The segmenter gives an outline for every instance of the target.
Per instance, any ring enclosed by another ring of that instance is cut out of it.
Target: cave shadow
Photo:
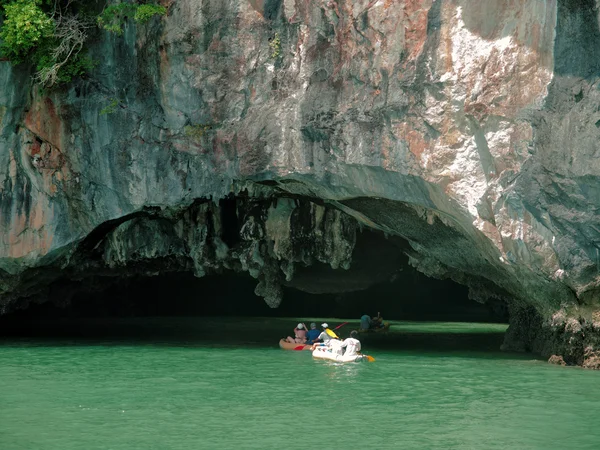
[[[223,271],[198,278],[187,272],[168,272],[155,276],[134,275],[126,278],[108,274],[77,281],[62,279],[51,285],[41,303],[21,302],[23,309],[0,318],[0,346],[106,346],[135,345],[238,348],[243,347],[278,349],[279,339],[292,334],[299,319],[307,324],[327,321],[333,327],[349,321],[340,331],[343,338],[359,326],[359,318],[364,314],[375,315],[380,311],[386,320],[420,321],[428,331],[419,331],[419,325],[395,322],[388,336],[363,336],[365,348],[382,351],[417,352],[425,354],[444,352],[489,352],[497,355],[503,336],[503,329],[498,332],[498,323],[507,323],[507,312],[504,303],[483,305],[468,299],[468,289],[449,280],[431,279],[415,270],[398,244],[373,233],[360,233],[355,249],[356,263],[348,270],[334,270],[328,265],[320,263],[296,268],[294,282],[284,288],[283,302],[277,309],[270,308],[254,291],[257,281],[245,273]],[[463,330],[448,332],[448,327],[432,325],[432,321],[486,323],[481,334],[465,325]]]
[[[257,350],[274,350],[279,356],[288,353],[278,348],[278,340],[288,334],[299,321],[306,323],[310,320],[318,322],[327,321],[333,326],[344,323],[345,319],[327,318],[229,317],[186,317],[110,318],[12,321],[9,326],[3,323],[0,332],[0,347],[95,347],[150,346],[160,348],[219,348],[225,350],[237,350],[245,348]],[[469,324],[452,324],[453,331],[435,331],[435,327],[443,329],[447,323],[431,322],[420,323],[394,322],[388,335],[375,335],[359,336],[366,353],[385,357],[415,355],[431,358],[450,357],[514,360],[540,359],[530,353],[509,353],[499,351],[505,334],[502,326],[481,323],[480,329],[473,331]],[[358,328],[358,322],[351,322],[337,330],[341,338],[347,337],[351,330]],[[402,328],[409,324],[408,331]]]

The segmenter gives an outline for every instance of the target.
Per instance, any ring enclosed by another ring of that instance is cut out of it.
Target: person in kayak
[[[313,350],[318,346],[329,345],[330,341],[337,338],[337,335],[332,331],[327,328],[329,328],[327,323],[324,323],[320,326],[324,329],[318,336],[313,345]]]
[[[360,331],[367,331],[373,329],[380,328],[384,327],[383,319],[379,311],[378,315],[371,318],[368,314],[361,316],[360,323]]]
[[[359,340],[357,339],[358,333],[355,329],[350,333],[350,337],[346,339],[341,343],[340,347],[346,349],[343,356],[356,356],[361,349],[361,345]]]
[[[360,323],[360,329],[364,331],[368,331],[371,327],[371,318],[368,314],[364,314],[366,315],[361,316]]]
[[[286,339],[287,342],[293,343],[304,344],[306,341],[306,335],[307,333],[305,328],[303,324],[301,323],[300,322],[294,330],[294,333],[295,337],[293,338],[289,336]]]
[[[316,322],[315,324],[314,322],[310,324],[310,328],[311,328],[307,333],[306,335],[307,339],[307,344],[313,344],[317,340],[320,333],[316,326]]]
[[[375,329],[378,328],[383,328],[385,325],[383,321],[383,317],[382,317],[380,312],[379,311],[377,316],[372,318],[371,323],[371,328]]]

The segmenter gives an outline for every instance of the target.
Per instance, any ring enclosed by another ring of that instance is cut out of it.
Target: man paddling
[[[316,340],[322,342],[320,343],[315,343],[312,348],[314,350],[317,346],[322,345],[323,345],[327,346],[333,338],[334,339],[338,339],[338,336],[331,330],[329,330],[329,327],[327,323],[324,323],[320,326],[324,329],[323,330],[319,335]]]

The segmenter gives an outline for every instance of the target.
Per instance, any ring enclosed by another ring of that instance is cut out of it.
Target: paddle
[[[364,355],[360,352],[356,352],[359,354],[363,356],[363,358],[366,358],[368,362],[374,362],[375,360],[375,358],[371,356],[367,355]]]
[[[332,330],[330,328],[325,329],[325,332],[331,337],[337,339],[341,339],[337,335],[333,330],[334,330],[336,330],[350,322],[344,322],[336,327]]]
[[[328,328],[326,328],[325,331],[330,337],[337,339],[339,339],[339,338],[335,332]]]
[[[337,326],[332,330],[328,328],[324,331],[331,337],[336,339],[340,339],[340,337],[333,331],[336,330],[337,330],[345,325],[349,323],[350,322],[343,322],[343,323]]]

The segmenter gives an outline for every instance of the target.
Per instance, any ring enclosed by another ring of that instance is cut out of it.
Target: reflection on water
[[[0,442],[5,449],[124,449],[285,448],[301,445],[337,448],[473,449],[596,449],[600,438],[597,426],[600,401],[597,372],[551,366],[530,356],[496,352],[502,340],[502,327],[491,325],[425,324],[422,329],[415,323],[396,323],[390,336],[363,340],[365,349],[376,357],[376,363],[343,364],[313,360],[309,352],[283,351],[276,347],[278,338],[290,333],[298,319],[221,319],[215,318],[71,323],[60,323],[62,337],[48,338],[52,325],[39,323],[33,329],[38,337],[16,337],[16,329],[5,328],[0,347]]]

